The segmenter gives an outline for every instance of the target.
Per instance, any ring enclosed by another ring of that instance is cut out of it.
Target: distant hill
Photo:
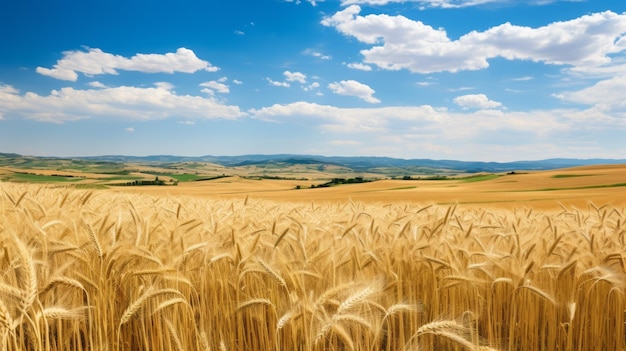
[[[76,159],[113,162],[152,163],[208,162],[228,167],[248,165],[257,165],[274,163],[301,164],[330,164],[347,167],[359,171],[368,171],[374,168],[389,167],[403,168],[408,167],[425,167],[467,172],[502,172],[518,170],[546,170],[587,165],[606,164],[626,164],[626,159],[578,159],[558,158],[529,161],[495,162],[419,159],[405,159],[386,157],[350,156],[335,156],[277,154],[273,155],[207,156],[192,157],[165,155],[139,156],[123,156],[119,155],[84,157],[77,157]]]
[[[235,167],[250,166],[265,167],[272,166],[276,167],[302,165],[318,167],[337,166],[359,172],[390,175],[414,172],[416,170],[423,170],[435,172],[441,170],[452,172],[467,173],[487,172],[494,173],[524,170],[546,170],[588,165],[607,164],[626,164],[626,159],[574,159],[558,158],[530,161],[500,162],[479,162],[451,160],[416,159],[404,159],[388,157],[378,157],[356,156],[352,157],[338,156],[305,155],[285,154],[263,155],[217,156],[208,155],[195,157],[166,155],[135,156],[113,155],[82,157],[43,157],[23,156],[11,153],[0,153],[0,166],[26,166],[39,162],[70,160],[74,162],[106,163],[111,164],[143,164],[163,167],[184,163],[210,163],[230,168]]]

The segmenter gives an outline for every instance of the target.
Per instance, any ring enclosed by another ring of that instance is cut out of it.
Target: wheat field
[[[302,201],[331,202],[342,203],[349,199],[360,202],[373,203],[397,203],[399,199],[416,203],[435,204],[447,206],[457,203],[467,207],[506,207],[510,209],[529,207],[540,210],[557,210],[563,205],[568,207],[587,208],[589,201],[600,204],[626,205],[626,182],[626,165],[614,165],[589,166],[534,172],[518,172],[514,174],[498,174],[493,178],[476,177],[477,182],[467,178],[452,178],[445,180],[408,180],[388,179],[365,183],[325,188],[309,189],[310,185],[324,183],[324,180],[257,180],[229,177],[212,181],[194,182],[183,182],[174,187],[134,187],[111,189],[112,191],[129,192],[158,196],[170,194],[215,199],[251,198],[285,202]],[[303,189],[296,190],[297,185]]]
[[[215,199],[77,190],[46,186],[0,183],[0,349],[5,350],[626,350],[626,277],[625,208],[589,203],[587,207],[540,211],[520,206],[514,209],[432,205],[415,203],[313,202],[289,202],[254,199]]]

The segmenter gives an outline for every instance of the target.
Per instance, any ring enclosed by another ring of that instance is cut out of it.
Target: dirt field
[[[605,205],[622,206],[626,203],[626,165],[580,167],[546,171],[502,175],[495,177],[480,177],[456,180],[386,180],[368,183],[311,189],[311,185],[319,182],[288,180],[254,180],[231,177],[212,181],[180,183],[177,187],[152,187],[118,188],[110,190],[158,195],[183,195],[213,198],[252,198],[285,201],[302,201],[331,202],[348,200],[370,202],[416,202],[428,204],[461,204],[465,206],[514,207],[530,207],[540,209],[552,209],[564,206],[568,207],[585,208],[591,203],[597,206]],[[303,189],[296,189],[298,185]]]

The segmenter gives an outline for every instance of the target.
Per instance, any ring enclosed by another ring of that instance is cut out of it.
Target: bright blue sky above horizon
[[[626,2],[611,0],[247,0],[174,2],[157,0],[89,2],[24,0],[0,2],[0,151],[42,156],[139,155],[171,154],[176,155],[308,154],[496,161],[529,160],[557,157],[582,158],[626,158]]]

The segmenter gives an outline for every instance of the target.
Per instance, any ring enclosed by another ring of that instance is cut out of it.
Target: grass
[[[589,177],[587,176],[598,176],[595,174],[559,174],[551,176],[551,178],[559,179],[566,178]]]
[[[310,351],[333,350],[626,350],[626,255],[626,209],[617,207],[589,205],[585,210],[562,208],[555,212],[523,209],[472,208],[401,203],[325,203],[255,200],[209,200],[188,197],[156,196],[33,185],[1,183],[0,188],[0,334],[0,350],[305,350]]]
[[[626,187],[626,183],[617,183],[613,184],[607,184],[591,185],[587,186],[571,187],[563,187],[559,188],[555,187],[551,188],[545,188],[533,190],[519,190],[522,191],[556,191],[571,190],[575,190],[596,189],[607,188]]]
[[[175,174],[164,174],[164,176],[170,177],[182,182],[184,182],[195,181],[205,177],[200,176],[196,174],[191,174],[187,173],[181,174],[177,174],[173,173]]]
[[[397,187],[389,189],[387,190],[405,190],[414,189],[418,187],[416,186],[406,186],[402,187]]]
[[[495,174],[487,174],[485,175],[480,175],[458,178],[459,181],[466,183],[477,182],[490,180],[495,179],[500,177],[499,175]]]

